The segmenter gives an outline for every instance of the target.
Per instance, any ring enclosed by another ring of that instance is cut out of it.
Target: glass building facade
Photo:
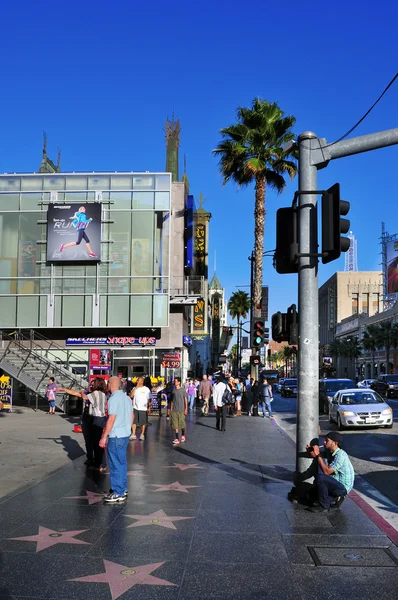
[[[105,328],[128,327],[168,327],[169,312],[171,174],[132,173],[67,173],[0,175],[0,328],[67,328],[98,327]],[[97,202],[101,203],[102,223],[101,263],[96,264],[50,264],[46,263],[47,210],[50,203],[62,204]]]

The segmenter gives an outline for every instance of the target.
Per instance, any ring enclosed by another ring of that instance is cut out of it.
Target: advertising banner
[[[387,294],[393,294],[398,293],[398,240],[394,240],[387,243],[387,283],[388,281],[387,290]]]
[[[81,204],[49,204],[47,215],[47,262],[53,263],[58,262],[99,262],[101,258],[101,203],[83,203]]]
[[[99,375],[94,374],[89,376],[89,379],[90,385],[92,381],[96,379],[102,379],[106,382],[110,379],[110,375],[105,375],[97,374]]]
[[[182,367],[181,366],[181,357],[180,353],[176,352],[175,353],[171,352],[167,353],[163,353],[162,362],[162,366],[165,368],[170,368],[174,369]]]
[[[11,377],[3,374],[0,378],[0,411],[7,412],[12,412],[12,381]]]
[[[191,335],[194,337],[196,333],[202,335],[207,333],[206,328],[206,318],[207,304],[206,299],[200,298],[192,309],[193,311],[193,316],[191,324]]]
[[[90,351],[90,370],[111,370],[111,351],[106,349],[95,349]]]

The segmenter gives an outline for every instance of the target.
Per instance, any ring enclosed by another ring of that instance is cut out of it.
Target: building
[[[51,340],[55,362],[64,363],[86,376],[90,373],[90,349],[112,350],[112,372],[126,378],[144,374],[155,376],[185,375],[191,367],[189,358],[191,313],[198,300],[207,296],[205,272],[196,273],[187,261],[187,246],[192,246],[192,239],[187,239],[187,177],[181,182],[175,181],[179,173],[123,172],[60,173],[60,157],[57,166],[47,157],[45,141],[40,173],[0,175],[0,331],[3,340],[16,331],[20,340],[34,340],[39,353]],[[177,129],[174,119],[167,132],[173,141],[169,160],[174,167],[178,158],[178,147],[172,134]],[[89,241],[80,236],[80,211],[85,214],[85,225]]]
[[[225,350],[222,346],[222,337],[223,329],[227,324],[227,305],[225,301],[225,292],[216,274],[214,274],[209,286],[210,327],[209,327],[211,351],[211,368],[216,371],[219,364],[219,356]]]
[[[383,277],[381,272],[363,271],[350,271],[336,273],[319,288],[319,335],[320,347],[324,348],[334,340],[337,324],[352,315],[363,314],[367,316],[373,316],[383,310]]]

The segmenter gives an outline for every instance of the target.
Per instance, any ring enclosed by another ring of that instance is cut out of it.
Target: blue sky
[[[40,165],[43,128],[48,134],[48,154],[56,160],[57,145],[62,148],[62,169],[66,171],[101,170],[140,170],[161,171],[165,169],[164,120],[174,110],[182,124],[181,157],[186,152],[191,193],[206,197],[205,208],[211,212],[210,275],[212,275],[214,250],[217,254],[217,274],[229,297],[238,285],[249,284],[249,255],[253,246],[254,189],[237,190],[232,183],[223,188],[216,161],[211,152],[219,140],[219,129],[233,123],[238,105],[249,105],[255,96],[278,102],[284,112],[297,116],[296,134],[309,129],[331,142],[347,131],[366,111],[397,71],[396,29],[398,5],[390,0],[375,3],[337,2],[327,6],[314,1],[246,4],[236,0],[194,3],[179,1],[138,3],[117,0],[112,3],[70,0],[66,3],[32,2],[23,0],[12,6],[10,2],[2,8],[2,33],[0,40],[2,68],[0,172],[33,171]],[[390,148],[334,161],[319,174],[319,188],[326,188],[339,181],[344,199],[351,201],[350,221],[358,242],[359,270],[379,270],[380,260],[379,238],[382,220],[390,233],[398,232],[396,179],[398,147]],[[269,258],[264,261],[264,283],[270,285],[270,313],[285,309],[297,299],[297,276],[276,274]],[[398,81],[353,136],[397,127]],[[290,205],[298,180],[294,180],[280,197],[271,191],[267,192],[265,250],[275,247],[275,214],[278,207]],[[344,266],[344,257],[328,265],[320,265],[319,284]]]

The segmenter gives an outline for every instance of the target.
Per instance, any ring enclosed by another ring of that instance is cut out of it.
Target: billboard
[[[12,412],[12,379],[8,375],[2,374],[0,378],[0,411],[8,412]]]
[[[394,240],[387,242],[387,294],[393,294],[398,293],[398,240]]]
[[[49,204],[47,215],[47,262],[53,263],[60,262],[99,262],[101,258],[101,203],[83,203],[81,204]]]
[[[106,349],[95,349],[90,351],[90,370],[111,370],[111,351]]]

